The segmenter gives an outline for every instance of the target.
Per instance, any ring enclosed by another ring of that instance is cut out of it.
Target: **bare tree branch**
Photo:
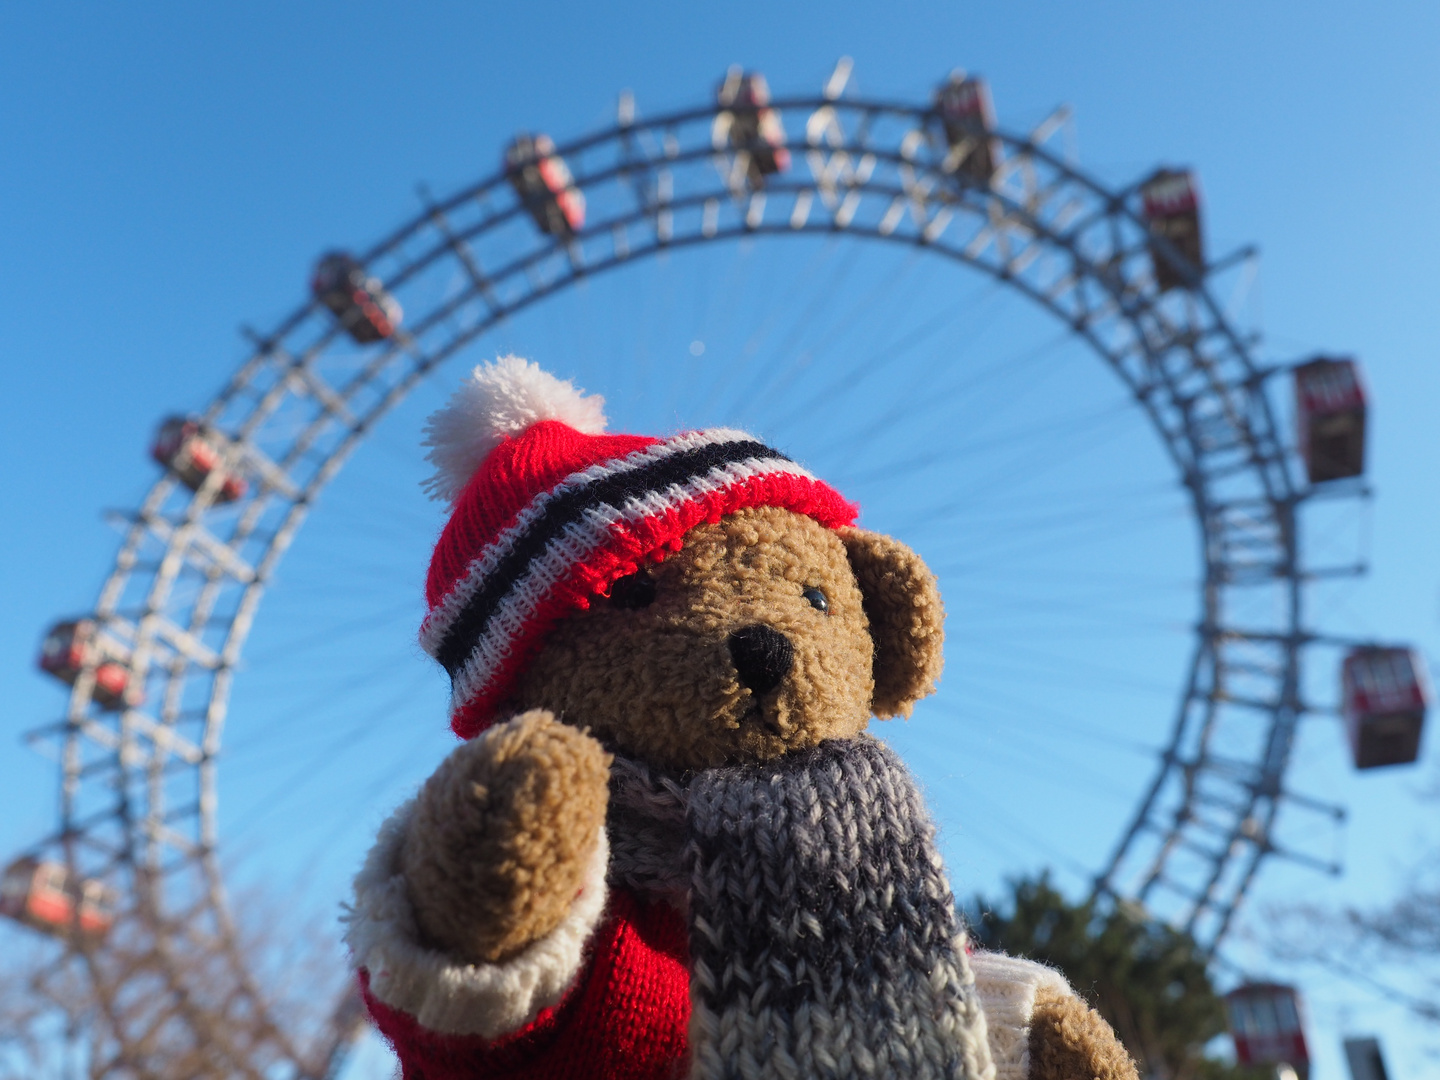
[[[240,945],[264,999],[258,1002],[240,985],[217,947],[214,928],[183,922],[156,928],[134,913],[120,917],[101,947],[84,954],[7,921],[0,929],[0,1080],[100,1080],[204,1080],[242,1076],[263,1080],[284,1060],[306,1062],[306,1073],[320,1074],[333,1012],[349,981],[333,919],[296,920],[272,900],[254,891],[234,899]]]

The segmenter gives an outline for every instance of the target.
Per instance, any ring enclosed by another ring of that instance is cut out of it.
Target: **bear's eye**
[[[828,600],[824,592],[818,588],[814,587],[809,587],[803,590],[802,595],[815,609],[821,612],[826,612],[828,609]]]
[[[611,586],[610,599],[613,606],[629,610],[645,608],[656,599],[656,583],[646,570],[641,571],[616,580]]]

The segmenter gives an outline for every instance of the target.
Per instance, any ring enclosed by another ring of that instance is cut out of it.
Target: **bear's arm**
[[[1138,1080],[1137,1067],[1109,1025],[1073,991],[1060,972],[1035,962],[979,950],[968,957],[986,1016],[988,1037],[997,1080]]]
[[[346,937],[356,969],[366,973],[369,995],[389,1007],[412,1016],[424,1029],[449,1035],[471,1035],[492,1039],[522,1030],[544,1011],[558,1004],[583,970],[587,942],[600,921],[606,902],[605,876],[609,850],[602,830],[576,896],[552,931],[498,962],[470,962],[427,943],[420,933],[401,866],[402,848],[415,807],[413,800],[400,807],[382,827],[356,882]]]
[[[564,1075],[584,1078],[622,1053],[657,1067],[612,1074],[639,1077],[668,1075],[683,1049],[689,1014],[685,926],[677,910],[640,903],[622,890],[607,894],[608,844],[604,826],[609,758],[592,739],[538,711],[502,723],[452,752],[412,800],[386,821],[357,879],[346,937],[370,1014],[399,1055],[405,1076],[439,1080],[451,1076],[549,1077],[559,1062],[581,1061]]]
[[[579,1080],[616,1076],[647,1080],[671,1077],[685,1053],[689,1014],[686,928],[680,914],[668,906],[644,904],[622,889],[603,896],[603,873],[590,879],[560,927],[516,956],[495,964],[471,964],[427,948],[417,940],[403,879],[384,870],[394,868],[394,835],[405,823],[391,819],[357,881],[349,935],[360,986],[373,1022],[398,1055],[404,1080],[457,1080],[493,1076],[521,1080],[539,1080],[561,1074]],[[593,914],[598,919],[586,935],[579,932]]]

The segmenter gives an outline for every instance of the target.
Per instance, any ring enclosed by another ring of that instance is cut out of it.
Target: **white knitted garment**
[[[1030,1066],[1029,1035],[1037,994],[1043,987],[1063,996],[1071,996],[1073,991],[1059,972],[1042,964],[993,952],[974,952],[969,958],[977,990],[985,1012],[990,1053],[995,1066],[996,1080],[1027,1080]]]

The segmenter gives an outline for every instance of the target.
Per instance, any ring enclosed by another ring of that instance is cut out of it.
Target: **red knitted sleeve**
[[[608,910],[592,936],[586,970],[559,1004],[543,1011],[522,1030],[493,1040],[435,1033],[422,1027],[410,1015],[386,1005],[370,993],[368,971],[359,971],[360,986],[373,1021],[398,1054],[404,1080],[666,1080],[677,1075],[686,1052],[690,1010],[687,932],[682,918],[671,906],[643,902],[619,888],[611,892]]]

